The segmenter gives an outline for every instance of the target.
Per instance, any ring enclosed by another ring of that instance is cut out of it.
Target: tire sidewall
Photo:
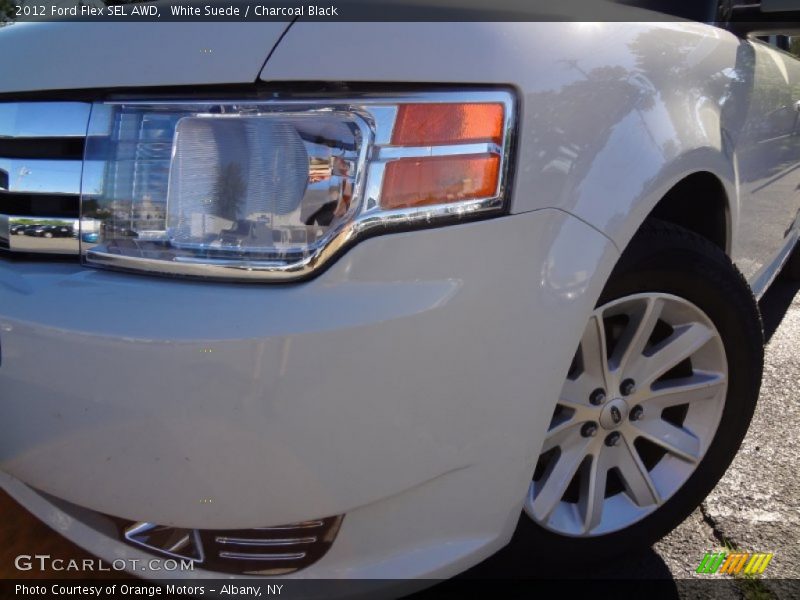
[[[540,527],[524,515],[519,525],[542,544],[543,556],[564,553],[588,561],[600,560],[649,546],[680,524],[705,498],[725,472],[737,452],[753,414],[760,386],[763,363],[763,336],[757,306],[749,287],[724,253],[709,242],[675,226],[656,226],[656,231],[644,230],[633,240],[615,268],[597,303],[598,307],[611,301],[635,294],[657,292],[675,295],[691,302],[711,319],[722,339],[728,365],[728,384],[726,398],[718,428],[708,449],[697,468],[679,490],[654,512],[624,530],[595,537],[579,538],[560,535]]]

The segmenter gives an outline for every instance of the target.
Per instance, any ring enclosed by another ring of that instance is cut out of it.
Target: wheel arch
[[[734,163],[718,149],[707,147],[690,151],[665,166],[657,176],[644,186],[645,190],[632,205],[627,219],[613,222],[604,230],[622,252],[648,219],[652,217],[683,227],[700,235],[713,243],[728,255],[732,255],[738,215],[738,195]]]
[[[710,171],[697,171],[687,175],[673,186],[658,202],[650,212],[648,216],[683,227],[702,236],[730,255],[732,236],[730,202],[725,187],[720,178]]]

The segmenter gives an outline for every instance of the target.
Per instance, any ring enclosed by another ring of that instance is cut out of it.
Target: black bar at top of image
[[[396,21],[415,22],[504,21],[508,22],[557,21],[672,21],[684,19],[706,22],[775,22],[800,21],[800,12],[761,10],[759,0],[202,0],[160,0],[152,3],[133,0],[11,0],[11,8],[5,3],[0,3],[0,22],[29,21],[82,21],[105,22],[133,21],[152,22],[231,21],[291,21],[295,19],[318,21]]]

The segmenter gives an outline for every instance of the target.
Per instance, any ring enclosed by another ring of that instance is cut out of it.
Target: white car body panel
[[[574,351],[574,344],[552,344],[559,337],[579,338],[583,327],[580,316],[591,309],[600,289],[619,256],[612,242],[579,220],[554,209],[445,228],[376,237],[357,246],[314,281],[280,289],[169,281],[81,269],[78,265],[1,265],[3,362],[0,378],[5,413],[1,470],[37,489],[98,512],[187,527],[250,528],[347,512],[336,546],[323,560],[339,566],[321,576],[371,577],[440,576],[456,568],[449,560],[435,568],[426,561],[409,561],[406,553],[430,547],[434,557],[443,539],[461,539],[471,563],[490,554],[510,537],[551,412]],[[540,306],[548,318],[538,318],[530,306]],[[153,298],[161,298],[158,311],[152,309]],[[350,558],[338,563],[338,551]],[[46,310],[57,303],[58,315]]]
[[[757,283],[786,243],[795,241],[788,230],[800,210],[800,197],[793,192],[800,180],[800,146],[794,102],[800,100],[800,62],[761,43],[743,40],[726,31],[699,23],[461,23],[457,27],[446,23],[297,23],[289,30],[260,75],[264,81],[366,81],[516,85],[520,92],[522,117],[512,209],[516,213],[550,206],[568,211],[610,236],[623,249],[646,217],[674,184],[693,172],[706,171],[715,175],[725,187],[730,203],[732,257],[751,283]],[[786,176],[776,177],[775,160],[765,156],[766,148],[787,142],[790,147],[779,150]],[[776,97],[764,81],[785,87]],[[413,54],[425,59],[411,59],[408,39],[413,36]]]
[[[512,534],[555,403],[588,317],[624,247],[665,193],[688,174],[707,170],[720,180],[730,201],[730,251],[757,292],[764,288],[797,236],[798,196],[783,193],[796,179],[800,153],[783,112],[763,126],[789,100],[800,73],[792,59],[700,24],[631,23],[295,23],[279,41],[287,24],[148,24],[146,39],[136,24],[18,24],[0,31],[0,50],[32,65],[0,80],[0,94],[46,91],[264,82],[364,82],[422,86],[434,84],[513,86],[520,110],[510,216],[371,238],[358,244],[311,281],[283,286],[254,286],[173,280],[86,269],[77,264],[8,261],[0,256],[0,407],[0,485],[63,534],[105,559],[150,556],[89,525],[91,511],[179,527],[248,528],[347,514],[334,545],[318,563],[289,577],[445,577],[478,562],[506,543]],[[778,106],[748,95],[752,82],[778,75],[787,83]],[[781,138],[785,179],[756,150]],[[199,568],[180,577],[220,577]],[[69,43],[69,61],[57,57]]]
[[[4,27],[0,36],[0,53],[24,68],[17,68],[0,78],[0,94],[50,90],[111,89],[115,88],[253,83],[270,52],[288,26],[285,22],[240,23],[191,22],[187,23],[149,23],[144,27],[134,22],[26,22]]]

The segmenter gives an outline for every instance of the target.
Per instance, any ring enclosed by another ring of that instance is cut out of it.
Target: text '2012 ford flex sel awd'
[[[17,23],[0,29],[0,54],[8,58],[0,83],[0,482],[6,491],[53,528],[105,560],[180,557],[196,567],[180,577],[440,578],[460,572],[506,545],[520,522],[540,556],[602,557],[652,543],[687,517],[721,477],[744,437],[760,390],[763,340],[757,300],[781,270],[798,277],[800,61],[785,50],[787,38],[747,36],[701,22],[328,23],[298,20],[292,23]]]

